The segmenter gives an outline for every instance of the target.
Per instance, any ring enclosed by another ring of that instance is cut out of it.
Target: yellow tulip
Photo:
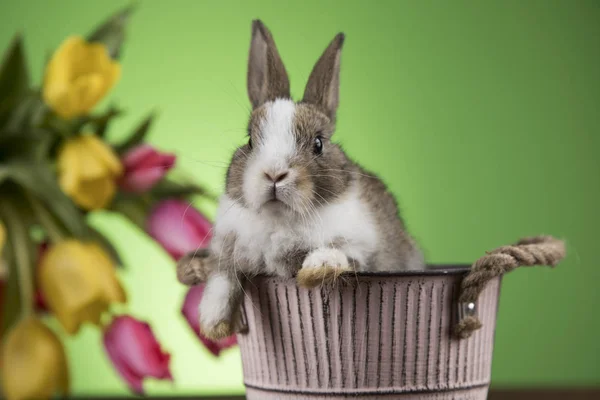
[[[54,333],[38,319],[29,317],[20,321],[8,331],[2,350],[2,377],[4,394],[8,400],[50,399],[57,392],[66,395],[69,391],[69,373],[64,349],[62,344]]]
[[[126,295],[117,277],[115,267],[108,255],[97,244],[68,239],[50,247],[42,260],[39,270],[39,281],[41,290],[48,306],[68,333],[75,334],[83,323],[88,322],[99,325],[102,314],[109,309],[111,303],[125,303]]]
[[[64,41],[53,55],[46,68],[43,89],[43,100],[60,116],[67,119],[83,115],[92,109],[107,93],[114,85],[120,76],[121,70],[119,63],[111,59],[105,46],[99,43],[89,43],[79,36],[71,36]]]
[[[61,189],[77,204],[84,209],[91,210],[106,207],[115,195],[117,185],[116,181],[123,172],[123,168],[119,159],[112,149],[94,135],[79,135],[64,142],[58,153],[58,164],[59,182]]]

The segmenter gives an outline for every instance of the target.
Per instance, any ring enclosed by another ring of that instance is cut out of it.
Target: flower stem
[[[138,202],[135,202],[131,200],[125,200],[123,201],[115,202],[113,205],[113,210],[124,215],[139,228],[144,231],[146,230],[146,211],[142,205]]]
[[[17,268],[17,273],[22,305],[22,313],[25,318],[33,313],[33,301],[34,299],[33,280],[31,272],[31,261],[28,249],[29,239],[27,231],[18,217],[18,213],[15,207],[8,201],[3,201],[0,205],[4,212],[3,217],[8,229],[10,240],[14,250],[15,263]]]
[[[49,237],[51,242],[56,243],[64,240],[65,235],[60,227],[58,227],[55,220],[35,196],[31,195],[28,191],[24,194],[32,207],[41,224],[44,228]]]

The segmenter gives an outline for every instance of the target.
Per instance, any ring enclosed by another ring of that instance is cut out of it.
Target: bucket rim
[[[467,274],[471,269],[471,264],[446,264],[428,263],[425,270],[384,271],[376,271],[346,272],[340,275],[341,276],[350,275],[354,277],[371,277],[375,278],[382,277],[414,277],[425,276],[429,277],[436,276],[458,276]],[[263,274],[259,274],[254,277],[257,278],[275,278],[271,275]]]
[[[427,264],[425,270],[386,271],[378,271],[368,272],[348,273],[354,275],[368,277],[402,277],[409,276],[413,277],[418,276],[438,276],[459,275],[463,275],[469,272],[471,268],[471,264]]]

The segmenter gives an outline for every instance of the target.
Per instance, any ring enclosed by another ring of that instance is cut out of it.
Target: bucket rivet
[[[477,312],[477,306],[475,302],[467,302],[465,303],[459,303],[458,308],[458,317],[460,321],[466,317],[472,316],[476,316]]]

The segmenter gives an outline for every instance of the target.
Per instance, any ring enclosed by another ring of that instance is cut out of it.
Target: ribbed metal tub
[[[492,279],[480,295],[477,306],[483,327],[466,339],[459,340],[450,332],[457,321],[457,298],[461,281],[470,268],[466,266],[433,266],[426,272],[378,273],[346,276],[334,286],[308,290],[298,287],[295,281],[261,276],[245,284],[246,297],[243,306],[248,330],[238,335],[247,399],[325,399],[358,397],[368,399],[437,399],[486,400],[490,379],[495,326],[501,277]]]

